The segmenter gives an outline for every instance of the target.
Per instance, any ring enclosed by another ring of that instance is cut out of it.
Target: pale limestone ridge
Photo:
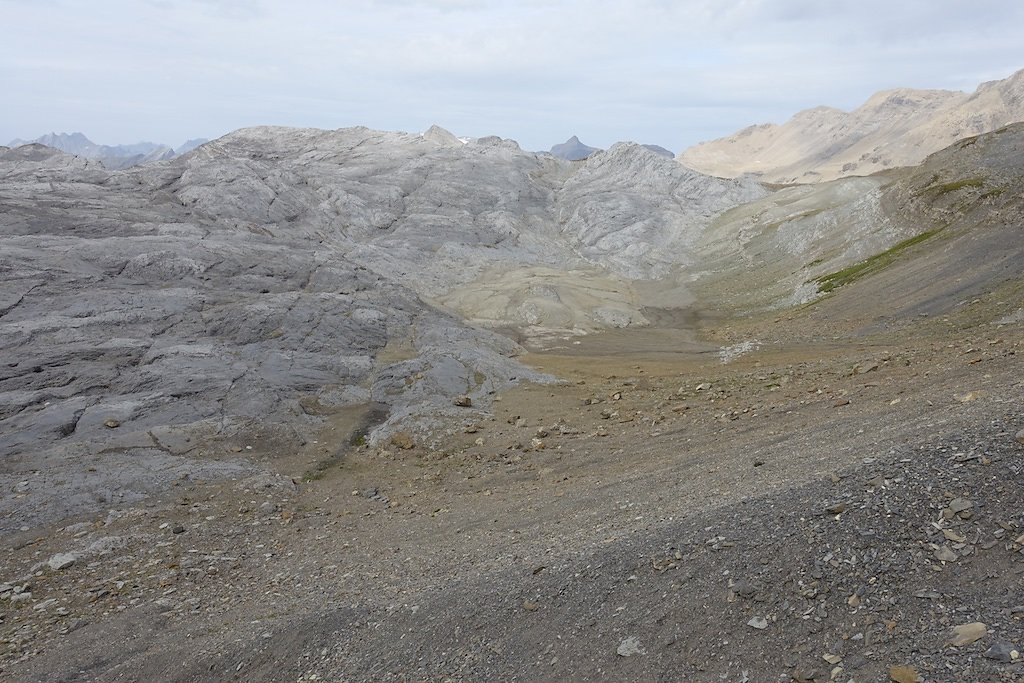
[[[516,331],[524,338],[648,324],[647,307],[681,308],[692,303],[673,271],[695,258],[692,247],[715,216],[735,203],[761,198],[768,192],[754,181],[705,177],[638,145],[622,144],[581,163],[525,152],[514,141],[491,136],[462,144],[436,128],[428,135],[380,132],[364,128],[326,130],[256,127],[235,132],[168,161],[113,172],[96,161],[35,144],[0,152],[0,268],[0,452],[17,457],[31,452],[36,469],[63,473],[84,462],[83,453],[103,453],[98,468],[117,472],[127,498],[166,488],[201,444],[246,439],[288,451],[308,442],[329,417],[372,403],[381,423],[367,438],[384,439],[398,428],[422,433],[440,420],[468,414],[453,398],[468,395],[475,409],[486,409],[492,395],[520,380],[545,378],[514,359],[523,349],[511,339],[467,322]],[[89,506],[88,491],[71,479],[50,484],[65,514]],[[144,456],[155,453],[161,472],[149,471]]]
[[[889,168],[913,165],[959,139],[991,131],[1013,122],[1024,120],[1024,69],[1005,79],[983,83],[972,94],[941,90],[917,90],[905,88],[881,91],[872,96],[860,107],[850,112],[828,107],[817,107],[799,112],[783,125],[763,124],[745,128],[730,136],[702,143],[683,151],[678,158],[681,163],[704,173],[724,177],[735,177],[747,173],[754,174],[761,180],[774,183],[817,182],[855,175],[866,175]]]
[[[445,146],[460,147],[465,143],[449,131],[435,124],[425,131],[423,135],[424,139],[428,140],[437,144]]]

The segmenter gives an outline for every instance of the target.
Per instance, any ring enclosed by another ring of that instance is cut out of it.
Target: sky
[[[1004,78],[1024,67],[1024,2],[1015,0],[633,0],[629,2],[565,0],[0,0],[0,145],[14,138],[32,139],[48,132],[82,132],[101,145],[151,141],[177,146],[194,137],[214,138],[247,125],[278,125],[335,128],[362,125],[377,129],[419,132],[436,123],[462,137],[496,135],[517,140],[524,149],[545,150],[575,134],[588,145],[606,148],[619,139],[661,145],[675,152],[755,123],[783,122],[799,110],[822,104],[852,110],[877,90],[899,87],[973,90],[980,82]]]

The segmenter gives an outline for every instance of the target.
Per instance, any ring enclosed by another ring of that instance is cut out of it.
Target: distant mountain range
[[[899,89],[878,92],[851,113],[829,107],[818,107],[799,112],[783,125],[767,124],[751,126],[726,137],[698,144],[683,151],[678,158],[684,165],[704,173],[722,177],[736,177],[745,173],[755,174],[759,180],[778,183],[803,183],[825,181],[852,175],[867,175],[884,169],[918,164],[929,155],[960,139],[992,131],[1013,122],[1024,121],[1024,69],[1005,79],[983,83],[971,94],[956,91]]]
[[[578,137],[574,135],[564,143],[554,145],[550,150],[551,154],[558,158],[571,161],[576,161],[585,159],[597,152],[604,151],[600,148],[592,147],[581,142]],[[660,155],[670,158],[676,157],[671,151],[658,145],[647,144],[641,146]]]
[[[551,154],[558,158],[571,161],[576,161],[585,159],[597,152],[602,151],[601,148],[591,147],[581,142],[577,136],[573,135],[566,142],[554,145],[550,150]]]
[[[201,138],[189,140],[176,149],[167,145],[149,142],[113,146],[96,144],[79,131],[72,133],[50,133],[31,140],[15,139],[8,144],[12,148],[27,144],[37,143],[81,157],[99,160],[109,169],[121,169],[141,164],[170,159],[194,149],[208,140]]]

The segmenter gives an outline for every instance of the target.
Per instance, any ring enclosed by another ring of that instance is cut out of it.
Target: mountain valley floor
[[[705,323],[694,340],[671,330],[606,333],[532,350],[522,361],[562,380],[556,385],[524,384],[502,393],[487,412],[468,405],[461,418],[425,437],[401,433],[372,448],[359,437],[372,415],[356,411],[340,416],[300,452],[280,452],[271,441],[241,439],[208,459],[250,456],[265,473],[233,481],[179,480],[168,494],[49,528],[31,528],[3,539],[0,590],[11,596],[0,611],[0,676],[10,681],[615,680],[656,681],[1011,681],[1024,679],[1024,471],[1024,330],[1020,286],[1010,283],[937,314],[883,323],[864,314],[819,315],[829,301],[781,313]]]

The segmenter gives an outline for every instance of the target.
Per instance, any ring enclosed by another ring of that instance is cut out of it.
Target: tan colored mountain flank
[[[734,177],[747,173],[757,174],[762,181],[778,183],[813,183],[854,175],[867,175],[884,169],[918,164],[927,156],[959,139],[991,131],[1013,122],[1024,120],[1024,69],[1004,80],[982,83],[973,94],[952,91],[899,89],[878,92],[851,113],[828,107],[818,107],[799,112],[783,125],[765,124],[748,127],[730,136],[698,144],[684,151],[677,157],[683,164],[701,172],[722,177]]]

